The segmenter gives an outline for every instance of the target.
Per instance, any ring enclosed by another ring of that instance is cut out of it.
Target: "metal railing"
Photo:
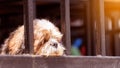
[[[33,23],[32,22],[35,17],[36,11],[35,13],[36,8],[35,10],[36,2],[35,0],[23,0],[24,2],[24,19],[25,33],[25,45],[27,49],[27,52],[30,52],[32,55],[33,51],[33,45],[32,47],[33,43]],[[66,46],[67,52],[65,53],[70,54],[71,43],[70,30],[70,1],[68,0],[61,0],[60,3],[61,7],[60,5],[61,9],[61,25],[62,31],[64,35],[63,40],[64,40],[63,44]]]
[[[93,49],[97,49],[93,52],[95,52],[95,55],[106,55],[105,48],[106,50],[105,43],[105,39],[104,18],[104,0],[87,0],[86,2],[87,7],[86,11],[87,17],[86,15],[87,19],[87,35],[86,33],[87,37],[87,50],[89,51],[86,51],[90,53],[87,55],[91,55],[91,52],[89,52],[90,51],[92,51],[92,43],[93,45],[94,43],[93,47],[96,47]],[[33,40],[34,42],[33,37],[33,19],[35,19],[36,15],[36,0],[21,0],[25,3],[23,4],[24,14],[23,12],[24,17],[25,33],[25,44],[26,52],[28,52],[32,54],[33,52]],[[63,39],[63,43],[65,46],[67,50],[66,52],[69,56],[70,55],[71,45],[71,39],[70,18],[70,0],[60,0],[60,4],[61,16],[61,30],[64,35]],[[90,38],[92,37],[90,36],[94,36],[94,40]],[[95,24],[98,27],[96,28],[94,27]],[[92,16],[92,21],[88,18],[91,18]],[[93,40],[93,42],[91,41],[89,40]],[[94,24],[94,25],[90,25],[93,24]],[[91,30],[89,29],[92,28]],[[94,30],[93,32],[91,31]],[[84,0],[80,0],[82,1]]]
[[[95,35],[94,39],[96,39],[95,41],[97,42],[93,45],[96,45],[94,46],[96,50],[95,51],[96,55],[106,55],[105,44],[105,33],[104,29],[105,31],[104,26],[104,0],[96,0],[98,1],[93,0],[91,1],[87,2],[92,4],[88,5],[89,8],[94,7],[97,9],[92,9],[94,11],[91,13],[97,13],[95,14],[93,14],[94,21],[93,21],[94,23],[92,24],[96,24],[97,28],[93,28],[95,29]],[[35,13],[36,8],[35,10],[36,3],[35,0],[24,0],[24,13],[25,17],[24,15],[25,19],[24,17],[25,27],[25,43],[28,53],[29,51],[32,55],[33,51],[33,45],[32,47],[33,43],[33,25],[32,21],[35,17],[36,11]],[[71,39],[70,32],[71,34],[70,27],[70,0],[60,0],[61,14],[61,26],[62,30],[61,28],[63,35],[64,33],[63,41],[64,45],[65,45],[67,50],[66,52],[69,56],[70,52],[71,46]],[[97,3],[96,6],[92,5],[93,4],[94,4]],[[90,11],[91,9],[90,10],[88,9],[87,11]],[[90,38],[89,40],[87,40],[89,43]],[[88,25],[88,27],[90,23],[91,24],[90,22]],[[91,45],[88,46],[91,47]],[[88,36],[90,37],[89,34]],[[98,15],[96,14],[98,13]],[[90,6],[92,7],[89,7]]]

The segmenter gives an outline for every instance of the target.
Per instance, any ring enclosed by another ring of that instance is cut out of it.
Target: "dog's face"
[[[65,48],[64,48],[62,44],[55,39],[54,38],[50,38],[47,43],[44,44],[41,48],[39,53],[41,53],[38,55],[47,56],[62,56],[64,53]]]

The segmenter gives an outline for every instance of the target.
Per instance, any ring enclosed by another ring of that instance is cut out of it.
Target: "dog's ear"
[[[44,35],[44,42],[46,42],[50,39],[51,33],[50,31],[46,30],[42,30],[42,32]]]
[[[49,40],[50,36],[50,32],[47,30],[39,30],[41,31],[35,30],[34,33],[34,37],[35,41],[34,39],[34,45],[37,46],[38,45],[42,45]]]
[[[34,40],[35,38],[34,43],[34,51],[35,55],[36,53],[40,48],[41,47],[49,40],[50,36],[50,32],[47,30],[36,31],[35,29],[34,34]]]

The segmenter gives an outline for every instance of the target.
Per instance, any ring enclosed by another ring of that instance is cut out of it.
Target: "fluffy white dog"
[[[34,48],[34,55],[49,56],[61,56],[65,53],[64,52],[65,49],[61,43],[62,36],[63,36],[61,32],[59,30],[54,24],[47,20],[43,19],[39,20],[41,19],[36,19],[33,21],[34,29],[34,46],[33,44]],[[2,46],[1,50],[1,54],[7,54],[11,55],[24,54],[25,49],[26,49],[24,45],[24,26],[21,26],[16,29],[18,30],[16,30],[10,34],[9,38],[7,38]]]

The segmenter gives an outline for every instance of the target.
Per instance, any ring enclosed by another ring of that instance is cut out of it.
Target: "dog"
[[[36,19],[34,20],[33,21],[34,37],[34,41],[33,45],[34,47],[33,51],[34,49],[33,53],[34,51],[33,55],[48,56],[60,56],[64,55],[64,52],[65,48],[62,44],[61,42],[63,35],[59,30],[53,23],[48,20],[44,19]],[[23,25],[19,27],[14,31],[12,32],[8,38],[7,38],[2,46],[1,51],[1,55],[7,54],[10,55],[14,55],[25,54],[25,52],[24,52],[26,48],[25,49],[24,42],[24,25]]]

